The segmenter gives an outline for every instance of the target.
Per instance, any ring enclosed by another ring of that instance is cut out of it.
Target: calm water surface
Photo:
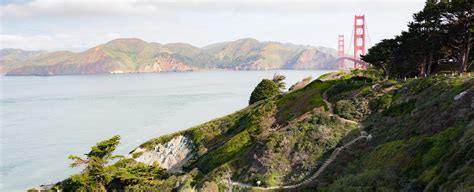
[[[117,134],[122,136],[121,144],[117,150],[116,154],[125,154],[140,144],[151,138],[181,130],[233,112],[246,106],[251,92],[262,78],[270,78],[277,72],[286,76],[287,87],[307,76],[317,77],[329,71],[215,71],[211,72],[98,75],[40,77],[12,77],[0,76],[0,95],[0,191],[24,191],[30,187],[59,181],[80,170],[67,167],[71,161],[66,158],[71,154],[80,155],[89,151],[90,146],[101,140],[107,139]]]

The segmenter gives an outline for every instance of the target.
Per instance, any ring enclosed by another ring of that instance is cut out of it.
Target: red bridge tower
[[[339,35],[338,38],[338,50],[337,55],[340,59],[340,57],[344,57],[345,56],[344,51],[344,35]],[[339,69],[343,69],[344,67],[344,60],[342,59],[337,62],[337,68]]]
[[[355,15],[354,20],[354,38],[353,36],[354,42],[354,57],[355,61],[360,59],[360,55],[365,55],[365,23],[365,15]],[[356,69],[361,68],[365,70],[366,66],[361,64],[356,64],[358,63],[354,62],[354,68]]]

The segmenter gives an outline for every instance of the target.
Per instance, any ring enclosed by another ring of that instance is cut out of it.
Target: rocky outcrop
[[[135,158],[136,161],[144,163],[150,165],[157,162],[164,168],[171,172],[181,172],[183,165],[195,155],[195,146],[192,141],[186,137],[182,136],[178,136],[165,143],[156,145],[154,149],[150,151],[142,148],[138,148],[132,153],[132,157],[135,154],[142,154]]]
[[[142,67],[139,71],[140,72],[144,72],[148,73],[153,72],[175,72],[194,71],[199,70],[199,68],[190,66],[184,63],[171,58],[157,58],[153,64]]]
[[[335,65],[336,59],[336,57],[332,55],[326,53],[316,48],[310,48],[303,50],[297,54],[291,59],[282,67],[285,69],[296,69],[300,70],[307,69],[333,69]]]

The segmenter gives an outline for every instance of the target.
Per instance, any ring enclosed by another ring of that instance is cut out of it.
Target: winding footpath
[[[358,125],[359,133],[360,131],[360,136],[348,142],[342,146],[335,149],[330,156],[314,174],[303,181],[297,184],[293,185],[266,187],[252,186],[254,185],[237,182],[231,181],[229,178],[229,182],[232,186],[236,186],[261,190],[265,190],[288,189],[294,189],[307,184],[316,179],[337,157],[342,150],[348,147],[359,140],[364,139],[370,140],[372,136],[365,131],[364,131],[362,126],[360,126],[358,122],[346,119],[334,114],[333,111],[333,107],[331,103],[327,99],[327,92],[332,88],[328,88],[323,94],[323,100],[326,104],[331,115],[336,117],[345,122],[356,124]]]

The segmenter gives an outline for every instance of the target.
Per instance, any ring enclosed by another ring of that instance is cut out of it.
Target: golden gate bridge
[[[345,69],[348,68],[344,65],[346,60],[353,62],[353,69],[366,69],[369,64],[365,62],[360,59],[360,55],[365,55],[366,51],[366,33],[370,42],[370,37],[368,34],[368,30],[365,19],[365,15],[354,15],[354,22],[353,29],[349,46],[347,48],[347,52],[349,52],[353,40],[353,55],[351,56],[346,54],[345,50],[345,46],[344,35],[338,35],[337,56],[336,64],[338,69]]]

